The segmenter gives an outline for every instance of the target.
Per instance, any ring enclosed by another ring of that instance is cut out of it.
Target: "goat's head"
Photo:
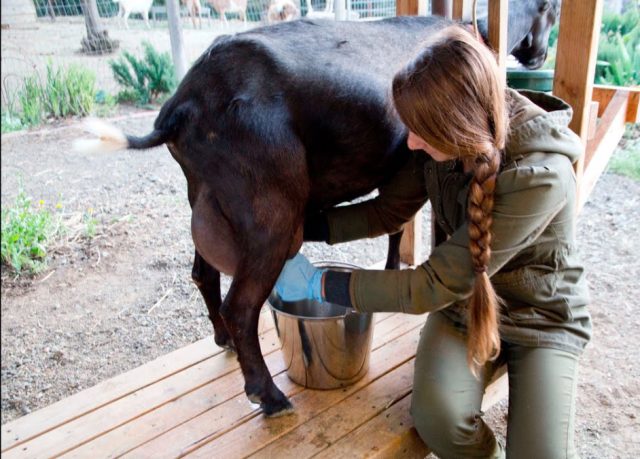
[[[536,69],[542,66],[545,61],[547,56],[549,35],[554,24],[559,16],[560,0],[529,0],[525,2],[527,6],[519,11],[510,27],[515,27],[522,35],[518,36],[514,34],[514,38],[519,41],[515,43],[510,43],[511,52],[521,64],[530,69]]]

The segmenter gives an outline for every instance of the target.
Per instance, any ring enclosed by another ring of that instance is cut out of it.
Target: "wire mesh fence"
[[[99,97],[114,96],[123,89],[114,73],[113,63],[127,53],[133,56],[143,56],[147,42],[159,53],[170,53],[171,46],[168,28],[167,4],[162,0],[2,0],[2,113],[29,104],[27,81],[33,86],[37,82],[48,92],[55,86],[68,85],[65,72],[70,68],[93,75],[95,90]],[[321,18],[335,18],[334,0],[180,0],[180,19],[187,64],[193,63],[218,35],[238,32],[279,21],[302,17]],[[346,0],[347,20],[371,20],[395,15],[395,0]],[[56,77],[63,78],[64,82],[56,81]]]

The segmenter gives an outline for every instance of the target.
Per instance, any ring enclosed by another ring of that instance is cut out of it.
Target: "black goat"
[[[299,250],[303,241],[302,227],[305,212],[321,210],[369,193],[391,176],[407,159],[406,130],[390,107],[389,93],[392,76],[414,53],[415,45],[450,22],[436,17],[404,17],[373,22],[293,21],[217,39],[188,72],[173,97],[164,104],[150,135],[138,138],[101,131],[102,142],[111,140],[121,147],[144,149],[166,144],[188,180],[188,197],[192,210],[192,234],[196,250],[192,275],[205,299],[214,328],[216,343],[236,350],[245,381],[245,391],[250,399],[261,404],[266,415],[280,415],[293,408],[285,395],[274,384],[259,350],[257,329],[259,312],[286,260]],[[527,39],[540,17],[550,15],[546,6],[527,24],[519,23],[519,29],[510,31],[510,40],[524,63],[542,54],[539,41]],[[220,292],[220,271],[233,276],[231,287],[223,303]],[[512,14],[518,13],[524,4],[548,4],[535,0],[511,3]]]

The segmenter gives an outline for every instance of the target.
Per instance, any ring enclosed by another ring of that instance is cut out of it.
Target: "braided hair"
[[[434,148],[462,161],[466,170],[473,173],[468,196],[468,217],[469,247],[475,279],[467,310],[468,335],[467,342],[469,367],[476,376],[479,368],[499,355],[500,341],[498,326],[498,314],[499,300],[487,274],[491,253],[491,229],[495,187],[508,127],[505,97],[505,85],[500,73],[493,53],[462,27],[449,24],[421,45],[421,51],[395,77],[393,83],[393,98],[396,109],[404,125]]]

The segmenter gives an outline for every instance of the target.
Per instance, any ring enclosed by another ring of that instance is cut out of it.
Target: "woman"
[[[313,298],[349,306],[359,311],[421,313],[430,312],[417,349],[411,410],[417,431],[433,451],[442,458],[504,457],[542,459],[576,457],[573,441],[577,359],[590,338],[591,322],[587,309],[588,293],[581,264],[575,259],[574,222],[576,185],[572,165],[583,151],[579,138],[567,128],[572,111],[562,100],[540,93],[519,93],[505,88],[492,53],[463,29],[451,25],[428,42],[418,56],[396,75],[393,84],[393,100],[400,118],[409,129],[408,146],[413,152],[411,161],[381,190],[377,198],[360,204],[336,208],[309,221],[305,229],[306,239],[334,243],[395,232],[429,199],[437,221],[450,237],[434,249],[426,262],[416,268],[398,271],[357,270],[349,274],[318,269],[300,254],[287,262],[275,287],[285,301]],[[508,365],[510,390],[507,444],[503,449],[483,420],[480,408],[485,387],[493,372],[504,363]]]

